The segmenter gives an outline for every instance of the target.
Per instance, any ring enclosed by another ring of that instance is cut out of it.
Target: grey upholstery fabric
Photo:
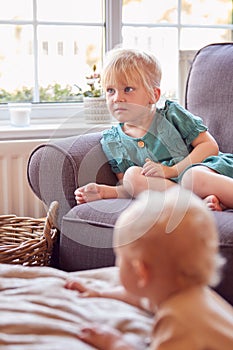
[[[226,262],[222,270],[221,275],[221,283],[217,286],[216,291],[220,294],[233,305],[233,277],[232,279],[233,273],[233,211],[226,211],[224,212],[214,212],[214,214],[219,233],[220,246],[220,254],[225,258]]]
[[[59,259],[59,267],[68,271],[72,271],[113,265],[115,259],[112,246],[112,233],[115,222],[120,213],[129,205],[130,201],[125,199],[107,200],[102,200],[75,206],[74,196],[73,192],[77,187],[90,182],[95,182],[115,185],[117,181],[115,175],[111,172],[101,148],[100,143],[101,133],[94,133],[57,141],[41,146],[32,153],[28,165],[28,180],[35,194],[47,204],[54,200],[58,200],[60,204],[58,226],[61,232]],[[200,50],[193,62],[187,83],[186,98],[186,107],[193,113],[201,116],[219,143],[221,151],[228,152],[233,152],[232,140],[233,136],[233,82],[233,43],[226,44],[210,45]],[[219,230],[220,250],[227,260],[223,273],[222,281],[216,290],[233,305],[233,211],[214,213]]]
[[[83,204],[79,206],[75,206],[63,219],[62,231],[60,249],[60,267],[63,269],[67,269],[67,265],[71,271],[86,269],[90,269],[98,267],[114,265],[115,259],[113,251],[113,244],[112,239],[113,229],[116,221],[121,212],[130,204],[131,199],[107,199]],[[74,254],[70,254],[72,248],[75,252]]]
[[[209,45],[199,50],[194,59],[190,70],[186,88],[186,108],[194,114],[201,116],[208,127],[211,134],[214,136],[218,143],[221,152],[233,153],[233,59],[233,43],[224,43],[222,44],[215,44]],[[227,262],[223,270],[221,282],[217,288],[217,291],[233,304],[233,214],[233,210],[221,213],[214,213],[219,231],[220,247],[221,254],[226,258]]]
[[[216,139],[222,152],[233,153],[233,67],[233,43],[227,43],[225,44],[213,44],[203,48],[198,52],[193,62],[189,75],[186,88],[186,108],[194,114],[201,116],[208,127],[210,132]]]
[[[60,205],[58,223],[58,228],[60,229],[63,216],[76,204],[74,197],[74,190],[78,187],[90,182],[104,183],[111,185],[115,185],[117,180],[115,176],[111,171],[101,147],[99,141],[101,137],[101,132],[95,133],[87,134],[76,137],[70,137],[54,141],[40,146],[33,151],[28,162],[28,181],[35,194],[48,206],[53,200],[57,200]]]

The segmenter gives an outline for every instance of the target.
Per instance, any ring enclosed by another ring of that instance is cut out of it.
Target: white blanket
[[[125,338],[137,344],[138,340],[146,338],[149,334],[153,321],[153,316],[125,303],[111,299],[99,298],[80,298],[77,291],[68,290],[64,288],[66,280],[74,277],[91,287],[98,289],[105,289],[118,284],[118,269],[114,267],[78,272],[69,273],[47,267],[24,267],[20,265],[7,265],[1,264],[0,270],[0,349],[11,350],[79,350],[93,349],[94,348],[80,341],[77,336],[80,326],[84,326],[92,322],[96,322],[100,324],[108,324],[123,332]]]

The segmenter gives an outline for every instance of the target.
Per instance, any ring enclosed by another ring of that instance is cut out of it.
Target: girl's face
[[[146,89],[141,85],[131,84],[129,85],[123,82],[119,83],[116,83],[112,85],[108,85],[106,88],[106,97],[109,110],[112,115],[120,122],[134,122],[140,124],[143,120],[143,118],[147,117],[151,112],[152,105],[156,102],[156,97],[153,102]]]

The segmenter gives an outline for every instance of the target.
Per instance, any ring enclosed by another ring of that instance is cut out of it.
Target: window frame
[[[33,26],[33,33],[34,39],[33,43],[34,61],[34,73],[35,71],[34,83],[35,87],[32,108],[31,119],[35,119],[39,118],[40,122],[45,123],[50,123],[51,119],[55,118],[59,119],[70,118],[76,113],[82,114],[83,106],[83,102],[63,103],[40,103],[39,100],[38,66],[37,61],[38,52],[37,27],[40,25],[68,25],[83,26],[83,23],[75,22],[76,23],[70,22],[42,21],[36,19],[37,5],[36,0],[33,0],[33,20],[0,20],[0,24],[21,24],[25,25],[29,24]],[[122,0],[104,0],[104,12],[105,20],[104,27],[105,35],[104,50],[103,54],[108,51],[121,42],[121,24]],[[0,119],[3,120],[9,119],[9,113],[7,104],[0,104]],[[99,25],[95,23],[86,23],[87,26]]]
[[[144,23],[137,24],[133,23],[122,23],[122,6],[123,0],[104,0],[105,21],[104,26],[105,33],[104,52],[106,52],[122,42],[122,26],[131,26],[139,27],[137,26],[154,27],[170,27],[177,28],[178,34],[178,43],[177,48],[180,53],[181,47],[180,43],[181,31],[184,28],[221,28],[233,30],[233,24],[225,25],[206,25],[182,24],[181,19],[181,10],[182,0],[178,0],[177,6],[178,16],[177,23],[173,24],[165,23],[167,24],[159,23],[152,24]],[[31,118],[37,120],[39,124],[49,123],[53,119],[61,120],[64,118],[71,118],[76,113],[82,115],[83,107],[82,102],[64,103],[33,103]],[[36,58],[38,54],[37,37],[37,29],[38,25],[83,25],[83,23],[79,23],[46,21],[41,21],[36,19],[36,0],[33,0],[33,21],[23,20],[19,21],[9,20],[1,20],[0,24],[28,24],[33,25],[33,33],[34,37],[33,46],[33,51]],[[34,60],[35,82],[35,89],[34,102],[39,100],[38,92],[39,90],[38,77],[38,70],[37,59]],[[0,107],[0,117],[1,121],[9,119],[9,114],[7,104],[2,104]],[[96,25],[96,23],[87,23],[87,25]]]

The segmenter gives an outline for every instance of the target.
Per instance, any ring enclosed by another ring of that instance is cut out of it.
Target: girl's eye
[[[112,88],[107,88],[106,90],[107,94],[113,94],[115,90]]]
[[[126,93],[134,91],[134,88],[133,88],[129,86],[127,88],[126,86],[124,90]]]

